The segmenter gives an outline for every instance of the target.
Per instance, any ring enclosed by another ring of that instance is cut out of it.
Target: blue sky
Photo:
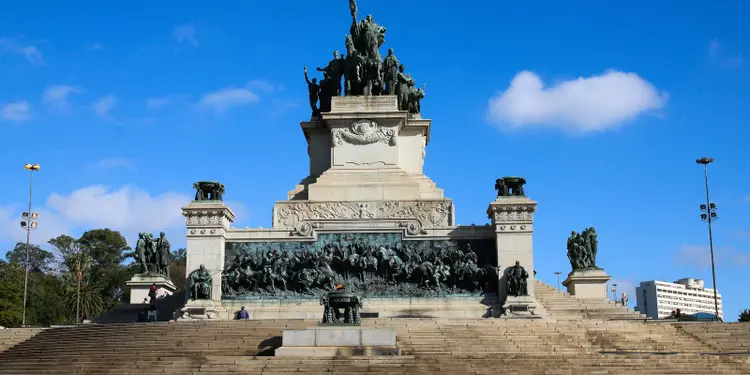
[[[537,277],[556,285],[555,271],[569,272],[564,246],[570,231],[595,225],[600,235],[600,263],[622,286],[652,279],[705,278],[710,285],[706,225],[700,221],[698,207],[704,200],[702,168],[693,161],[704,155],[717,158],[710,168],[711,190],[720,218],[714,226],[719,291],[725,295],[728,321],[750,304],[745,287],[750,259],[750,152],[748,63],[742,58],[750,48],[745,17],[750,6],[740,2],[632,1],[626,6],[597,1],[476,2],[471,5],[440,7],[428,0],[416,0],[395,6],[388,2],[359,0],[360,17],[370,12],[387,30],[386,41],[417,81],[428,81],[422,112],[434,122],[424,171],[454,200],[459,224],[486,224],[486,207],[494,197],[493,181],[503,175],[525,175],[528,195],[539,202],[534,240]],[[0,122],[4,143],[0,153],[0,176],[5,192],[0,198],[0,243],[5,249],[24,236],[16,220],[28,200],[28,174],[21,166],[29,161],[42,164],[35,181],[35,210],[41,214],[37,240],[97,227],[119,228],[131,239],[136,232],[167,230],[175,247],[184,244],[180,205],[190,199],[192,182],[203,178],[225,182],[229,202],[238,213],[237,227],[270,227],[273,202],[282,199],[307,172],[306,143],[297,123],[310,117],[301,66],[324,66],[334,49],[343,50],[350,20],[346,1],[238,2],[216,5],[193,1],[107,3],[26,1],[7,5],[0,16]]]

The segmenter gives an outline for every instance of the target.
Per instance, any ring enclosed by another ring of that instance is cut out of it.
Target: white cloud
[[[0,38],[0,52],[9,53],[23,56],[28,61],[33,64],[37,65],[43,63],[43,58],[42,54],[37,47],[30,45],[26,45],[18,43],[17,41],[11,38]]]
[[[140,229],[149,228],[156,230],[184,225],[184,220],[180,207],[190,201],[190,195],[169,192],[156,196],[151,196],[147,192],[131,186],[124,186],[116,190],[100,185],[94,185],[73,191],[70,195],[51,194],[47,200],[46,207],[55,211],[63,218],[79,225],[91,227],[105,227],[121,230],[125,232],[134,232]]]
[[[193,196],[184,193],[170,192],[154,195],[136,187],[128,185],[115,189],[100,185],[93,185],[75,190],[69,194],[51,193],[44,206],[35,207],[32,211],[39,213],[38,228],[32,234],[32,243],[43,244],[62,233],[76,237],[86,230],[105,228],[119,231],[132,243],[138,232],[147,231],[154,233],[165,231],[171,236],[182,236],[185,223],[180,207],[192,201]],[[20,228],[21,212],[27,209],[21,204],[0,206],[0,242],[8,241],[16,242],[25,240],[25,232]],[[233,209],[239,220],[245,220],[248,212],[240,202],[225,201],[225,204]],[[170,239],[174,246],[183,243],[185,237]]]
[[[703,245],[682,245],[676,255],[676,263],[696,268],[706,268],[711,266],[710,251],[709,246]],[[742,251],[737,250],[730,246],[723,246],[719,247],[714,247],[714,264],[719,265],[744,266],[750,266],[750,252]]]
[[[201,107],[213,109],[216,113],[220,114],[225,112],[232,108],[246,105],[252,103],[259,101],[259,96],[246,88],[226,88],[215,92],[205,94],[198,103]]]
[[[181,25],[174,28],[173,34],[176,39],[178,43],[187,42],[191,44],[195,49],[199,45],[195,37],[195,30],[193,24],[184,24],[186,25]]]
[[[105,119],[113,119],[110,112],[115,106],[117,102],[116,98],[111,95],[110,96],[106,96],[99,99],[93,103],[92,108],[96,114]]]
[[[53,85],[47,87],[43,93],[42,100],[44,104],[57,109],[66,109],[69,107],[68,96],[72,94],[81,93],[83,90],[77,87],[66,85]]]
[[[707,59],[712,62],[721,64],[727,67],[738,67],[743,65],[744,61],[744,57],[742,51],[738,51],[719,41],[718,39],[714,38],[709,43]]]
[[[661,93],[651,84],[635,74],[610,70],[600,75],[580,78],[560,83],[546,88],[541,78],[533,72],[523,71],[516,75],[508,89],[490,99],[488,110],[490,121],[507,128],[519,128],[531,126],[543,126],[560,128],[572,133],[583,133],[607,130],[620,127],[626,122],[648,111],[662,108],[666,105],[668,97],[665,93]]]
[[[261,92],[270,93],[276,93],[284,91],[284,87],[265,80],[259,79],[249,81],[245,88],[252,90],[256,90]]]
[[[93,164],[86,166],[91,169],[126,169],[135,170],[136,166],[130,159],[124,158],[114,157],[116,158],[105,158]]]
[[[187,96],[185,95],[169,95],[161,97],[152,97],[147,99],[146,104],[147,107],[153,109],[163,107],[167,105],[179,102],[186,100]]]
[[[38,227],[32,231],[31,238],[33,243],[39,244],[45,243],[50,239],[56,237],[61,234],[68,234],[71,228],[66,221],[61,219],[57,214],[46,209],[33,207],[31,211],[39,214],[38,223]],[[18,205],[9,205],[7,206],[0,206],[0,241],[19,242],[25,242],[26,238],[26,231],[20,225],[21,217],[21,213],[28,210],[28,206]],[[1,253],[0,257],[4,257],[5,253]]]
[[[24,101],[19,101],[5,104],[0,110],[0,115],[3,119],[16,122],[20,122],[29,119],[30,106],[27,101],[23,100]]]

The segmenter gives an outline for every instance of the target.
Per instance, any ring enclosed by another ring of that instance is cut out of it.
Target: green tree
[[[54,257],[51,252],[41,249],[39,245],[30,244],[28,257],[29,261],[29,272],[50,272]],[[22,268],[25,268],[26,260],[26,243],[19,242],[15,245],[14,249],[7,252],[6,257],[9,263],[18,265]]]
[[[67,270],[67,262],[70,256],[81,250],[77,239],[67,235],[62,235],[49,240],[48,243],[52,246],[57,259],[56,267],[59,274]]]
[[[169,265],[170,271],[170,279],[175,285],[178,289],[182,289],[186,281],[186,248],[181,248],[171,252],[170,257]]]
[[[0,265],[0,325],[7,327],[20,327],[22,322],[24,269],[15,264],[3,262]]]
[[[91,256],[90,284],[92,289],[101,289],[102,312],[117,306],[126,295],[125,282],[131,278],[135,272],[132,268],[120,264],[127,258],[132,256],[131,249],[127,244],[125,237],[119,232],[108,229],[96,229],[85,232],[77,241],[82,251]]]
[[[740,322],[750,322],[750,310],[746,309],[740,313],[738,320]]]

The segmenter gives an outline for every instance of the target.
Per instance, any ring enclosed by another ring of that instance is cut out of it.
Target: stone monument
[[[254,319],[319,319],[320,313],[319,295],[332,291],[337,284],[345,284],[348,291],[366,298],[362,316],[397,317],[489,317],[502,315],[506,296],[505,270],[518,261],[527,273],[527,308],[534,303],[533,260],[531,242],[533,213],[537,204],[525,196],[522,177],[511,177],[501,180],[507,191],[491,204],[489,212],[493,225],[455,226],[454,204],[422,170],[430,137],[431,120],[422,117],[421,102],[425,95],[424,88],[415,88],[415,82],[391,48],[383,58],[378,50],[385,42],[386,28],[376,23],[370,14],[358,22],[356,1],[351,0],[351,30],[344,40],[346,55],[334,51],[328,65],[314,70],[322,73],[322,79],[313,76],[312,69],[303,68],[310,99],[311,117],[300,124],[308,145],[309,174],[273,208],[271,228],[241,229],[232,227],[234,212],[223,203],[224,185],[206,180],[194,184],[196,200],[183,207],[187,228],[187,268],[193,271],[203,264],[212,280],[210,300],[217,311],[226,310],[226,320],[241,306],[246,306]]]
[[[170,254],[170,245],[163,231],[158,238],[154,238],[153,234],[141,232],[137,240],[134,258],[140,269],[139,273],[133,276],[126,284],[130,291],[130,304],[141,304],[145,300],[150,300],[149,296],[150,288],[154,285],[158,288],[162,288],[166,290],[171,294],[176,290],[176,286],[172,282],[170,278],[169,264]]]
[[[590,227],[579,233],[573,231],[567,242],[567,254],[572,266],[572,271],[563,283],[567,290],[570,294],[582,299],[608,299],[608,293],[606,284],[610,277],[604,270],[596,265],[596,259],[598,248],[598,236],[594,228]]]
[[[500,275],[498,292],[500,301],[504,301],[503,308],[504,313],[515,315],[537,315],[537,310],[540,306],[536,302],[534,296],[534,278],[532,243],[533,223],[533,217],[537,204],[526,196],[524,191],[525,179],[521,177],[512,176],[496,179],[497,199],[490,204],[487,213],[494,226],[496,238],[497,258],[499,266],[503,271]]]

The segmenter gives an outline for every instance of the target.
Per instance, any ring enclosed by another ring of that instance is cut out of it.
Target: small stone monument
[[[185,306],[181,309],[182,316],[179,318],[183,320],[188,319],[198,320],[203,319],[221,319],[225,317],[226,311],[220,304],[216,304],[212,298],[213,281],[212,280],[213,276],[206,267],[202,263],[198,268],[190,273],[188,279],[188,292],[189,299]]]
[[[529,275],[527,271],[521,266],[519,261],[516,261],[514,266],[510,267],[506,273],[506,288],[507,296],[504,304],[503,309],[507,315],[535,315],[536,305],[535,300],[528,294],[528,281]]]
[[[170,295],[177,289],[170,279],[169,265],[170,253],[170,245],[163,231],[157,239],[150,233],[141,232],[137,242],[134,257],[140,268],[140,272],[132,277],[126,284],[130,291],[130,304],[140,304],[149,299],[149,294],[150,288],[154,285],[159,289],[165,289]]]
[[[568,293],[582,299],[607,299],[608,294],[606,284],[610,277],[604,270],[596,265],[596,259],[598,248],[598,236],[593,226],[580,233],[573,231],[567,242],[567,254],[572,266],[572,271],[563,283],[567,289]]]
[[[391,355],[399,355],[400,352],[396,345],[396,335],[393,329],[359,327],[360,321],[359,310],[362,306],[362,298],[354,293],[345,291],[343,285],[339,284],[334,292],[326,293],[321,297],[320,302],[324,309],[323,318],[319,326],[301,330],[283,330],[282,347],[275,350],[275,356],[314,356]],[[343,315],[340,309],[344,309]]]

